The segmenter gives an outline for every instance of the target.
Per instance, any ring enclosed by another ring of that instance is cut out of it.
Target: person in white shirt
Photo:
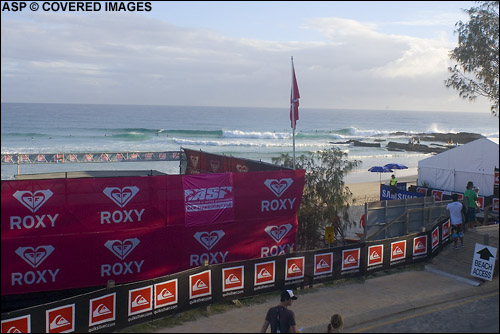
[[[457,242],[459,237],[462,249],[464,246],[462,226],[463,222],[462,217],[462,203],[458,202],[458,194],[452,194],[452,201],[454,202],[448,204],[446,208],[450,214],[450,219],[452,227],[451,228],[452,237],[454,244],[454,249],[457,249]]]

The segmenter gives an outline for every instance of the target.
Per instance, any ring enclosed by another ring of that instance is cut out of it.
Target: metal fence
[[[446,205],[452,201],[436,201],[432,195],[427,197],[413,198],[398,200],[389,200],[369,203],[365,203],[365,209],[366,241],[379,240],[402,236],[417,232],[424,232],[436,224],[437,221],[448,216],[446,209]]]
[[[78,153],[34,153],[36,154],[25,153],[1,154],[1,165],[26,164],[81,163],[105,163],[128,162],[138,162],[142,161],[146,162],[157,161],[179,161],[182,159],[186,160],[183,151],[164,151],[160,152],[100,152]]]

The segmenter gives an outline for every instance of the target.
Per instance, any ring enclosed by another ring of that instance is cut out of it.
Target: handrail
[[[378,234],[386,230],[391,226],[396,223],[397,223],[397,220],[406,215],[407,216],[406,223],[406,234],[408,234],[408,214],[411,212],[415,212],[427,210],[439,209],[443,210],[445,207],[444,205],[449,203],[445,203],[445,204],[437,205],[436,206],[419,208],[405,210],[402,214],[388,223],[383,228],[376,231],[367,236],[366,240],[368,240]],[[441,214],[438,218],[432,222],[436,222],[450,215],[445,215]]]
[[[490,210],[493,206],[494,205],[493,203],[488,206],[485,207],[484,210],[483,226],[487,224],[489,220]]]

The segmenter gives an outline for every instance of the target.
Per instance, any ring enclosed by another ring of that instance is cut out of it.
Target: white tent
[[[480,187],[479,195],[484,196],[489,196],[493,194],[494,182],[494,169],[499,167],[499,145],[484,137],[422,160],[418,164],[418,186],[425,186],[432,188],[453,192],[463,193],[466,189],[466,185],[468,181],[472,181],[476,187]]]

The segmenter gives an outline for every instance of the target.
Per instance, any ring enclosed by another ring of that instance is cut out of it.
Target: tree
[[[336,235],[340,235],[340,240],[344,239],[345,224],[335,218],[341,217],[348,221],[348,214],[349,202],[352,197],[352,193],[345,185],[343,179],[348,172],[359,165],[360,161],[347,161],[347,154],[337,148],[332,148],[299,156],[296,160],[296,168],[306,170],[304,191],[298,217],[297,250],[316,249],[319,245],[323,245],[325,225],[334,225]],[[286,153],[277,158],[272,158],[273,163],[283,165],[291,168],[293,164],[292,158]]]
[[[484,1],[480,6],[463,10],[469,15],[470,20],[467,24],[460,21],[456,24],[458,35],[458,46],[454,50],[450,51],[450,59],[455,60],[459,63],[454,66],[448,68],[452,74],[450,78],[445,81],[446,87],[452,87],[458,90],[460,96],[471,101],[480,96],[488,98],[491,102],[491,113],[498,118],[499,103],[499,1]]]

